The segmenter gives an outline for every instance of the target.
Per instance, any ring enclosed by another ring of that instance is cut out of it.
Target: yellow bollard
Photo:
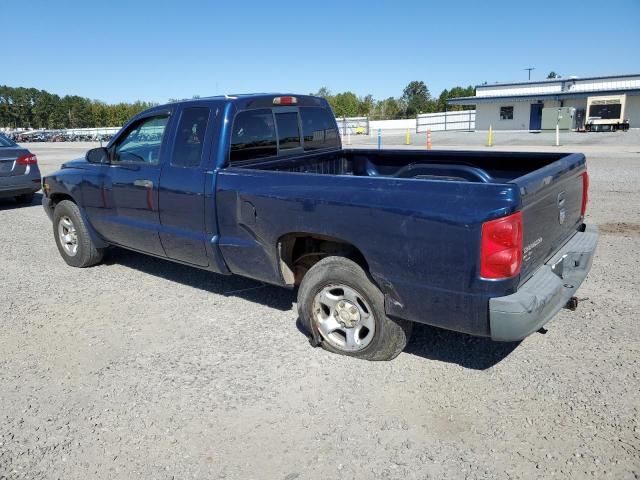
[[[493,140],[492,125],[490,125],[489,129],[487,146],[490,147],[492,146]]]
[[[409,145],[411,144],[410,139],[410,129],[407,129],[405,139],[405,145]]]
[[[432,149],[431,134],[431,128],[427,129],[427,149],[430,150]]]

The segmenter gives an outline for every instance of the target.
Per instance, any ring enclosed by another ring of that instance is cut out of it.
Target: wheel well
[[[76,203],[74,199],[69,195],[64,193],[54,193],[49,196],[52,209],[53,208],[54,208],[56,204],[57,204],[64,200],[68,200],[74,203]]]
[[[368,272],[368,265],[362,252],[353,245],[340,239],[316,234],[302,233],[290,233],[280,238],[278,245],[278,250],[280,261],[280,268],[285,282],[289,285],[298,285],[308,270],[319,261],[328,256],[341,256],[351,259]]]

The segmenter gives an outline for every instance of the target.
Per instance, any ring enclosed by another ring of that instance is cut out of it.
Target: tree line
[[[111,104],[74,95],[61,96],[33,88],[13,87],[2,85],[0,89],[0,127],[17,128],[43,128],[52,129],[121,126],[132,116],[154,105],[153,103],[139,101],[132,103],[121,103]]]
[[[347,117],[366,116],[373,120],[389,119],[414,118],[417,114],[472,109],[472,106],[448,106],[446,101],[452,98],[475,96],[475,88],[471,86],[465,87],[455,87],[443,90],[438,97],[432,96],[426,84],[422,81],[412,81],[404,89],[401,96],[388,98],[380,100],[375,100],[372,95],[358,96],[350,91],[334,94],[326,87],[322,87],[316,92],[311,94],[327,99],[337,117]]]
[[[16,128],[53,129],[99,127],[117,127],[122,125],[132,116],[154,105],[154,103],[138,101],[131,103],[108,104],[104,102],[73,95],[61,96],[33,88],[13,87],[2,85],[0,89],[0,127]],[[387,119],[414,118],[417,114],[444,111],[445,107],[449,110],[461,110],[470,107],[446,106],[447,99],[475,95],[474,87],[455,87],[443,90],[438,97],[433,97],[425,83],[421,81],[413,81],[406,86],[401,96],[377,100],[371,95],[359,96],[350,91],[333,94],[325,87],[312,94],[327,98],[336,116],[341,117],[367,116],[373,119]]]

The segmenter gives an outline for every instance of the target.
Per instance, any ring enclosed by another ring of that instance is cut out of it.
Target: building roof
[[[501,102],[533,101],[552,100],[560,101],[566,99],[585,98],[595,95],[614,95],[618,94],[640,95],[640,74],[625,74],[591,77],[576,77],[549,79],[536,81],[499,83],[492,84],[478,85],[474,96],[448,99],[447,103],[451,105],[472,105]]]
[[[509,86],[517,86],[532,85],[570,81],[587,81],[598,80],[621,79],[640,76],[640,72],[635,74],[609,75],[603,76],[579,77],[575,76],[560,78],[539,80],[529,81],[488,83],[474,86],[475,88]]]
[[[640,89],[618,89],[616,90],[598,90],[592,91],[570,92],[542,94],[535,94],[517,95],[501,96],[461,97],[449,99],[446,104],[453,105],[473,105],[489,103],[546,100],[562,100],[580,98],[586,98],[595,94],[600,95],[608,95],[625,94],[633,96],[640,95]]]

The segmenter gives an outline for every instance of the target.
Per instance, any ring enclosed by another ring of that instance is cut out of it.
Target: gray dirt
[[[312,348],[296,326],[295,293],[241,278],[220,276],[122,250],[113,250],[101,266],[81,270],[67,267],[55,248],[51,225],[38,203],[20,209],[10,200],[0,201],[0,478],[110,479],[114,478],[345,479],[570,478],[637,478],[640,474],[639,376],[640,154],[614,151],[595,149],[589,156],[592,189],[587,221],[602,225],[602,236],[592,272],[579,291],[580,304],[576,312],[562,311],[549,326],[547,335],[535,334],[519,344],[503,344],[419,325],[407,350],[391,363],[367,363]],[[86,145],[32,145],[47,173],[63,160],[81,154]]]

